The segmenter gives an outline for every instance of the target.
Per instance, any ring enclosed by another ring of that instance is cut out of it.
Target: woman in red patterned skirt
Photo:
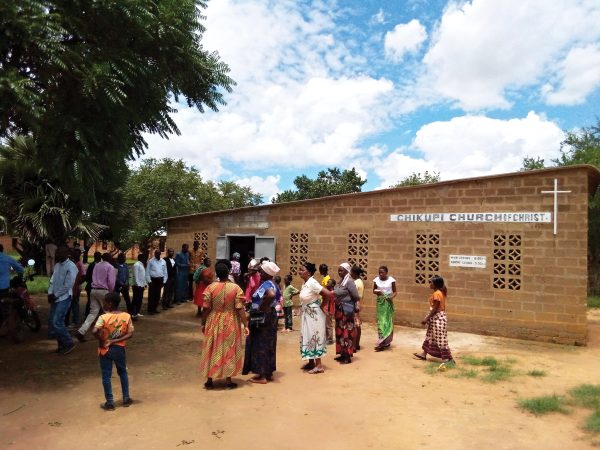
[[[204,334],[204,340],[200,366],[201,373],[207,380],[204,385],[206,389],[213,389],[213,378],[226,378],[226,388],[231,389],[238,386],[230,379],[241,372],[243,364],[242,337],[241,324],[247,337],[249,331],[244,306],[244,293],[238,285],[228,280],[229,268],[225,263],[217,263],[215,270],[219,281],[208,285],[204,291],[204,300],[202,314],[202,330]]]
[[[435,275],[430,281],[430,288],[434,291],[429,299],[430,313],[423,319],[422,324],[427,326],[426,338],[422,346],[422,353],[414,353],[413,355],[416,359],[425,360],[428,354],[434,357],[442,359],[443,364],[454,361],[448,345],[447,330],[447,320],[445,312],[446,305],[447,291],[442,277]]]

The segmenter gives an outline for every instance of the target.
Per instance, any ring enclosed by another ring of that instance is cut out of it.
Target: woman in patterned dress
[[[316,267],[313,263],[305,262],[299,269],[298,274],[304,281],[299,296],[301,303],[302,312],[300,348],[301,358],[309,361],[301,368],[311,374],[318,374],[324,372],[321,362],[321,357],[327,352],[326,333],[326,315],[325,311],[328,303],[332,300],[332,294],[327,288],[322,286],[313,276],[316,271]],[[323,299],[322,303],[320,295]]]
[[[247,337],[249,331],[244,308],[244,293],[238,285],[228,280],[229,270],[226,264],[218,263],[215,269],[219,281],[211,284],[204,289],[204,300],[202,314],[202,331],[205,335],[200,366],[201,373],[207,380],[204,386],[208,389],[213,389],[213,378],[226,378],[226,388],[232,389],[238,386],[231,381],[231,377],[239,374],[242,369],[243,357],[241,324]]]
[[[354,350],[355,313],[356,303],[359,299],[359,295],[355,283],[350,274],[351,268],[347,262],[343,262],[338,269],[338,274],[340,277],[340,282],[336,284],[334,291],[335,295],[335,318],[336,326],[335,330],[336,338],[336,353],[340,355],[334,359],[343,364],[347,364],[351,363]]]
[[[434,357],[442,359],[443,364],[454,361],[448,345],[447,330],[447,318],[445,313],[447,293],[443,278],[436,275],[430,281],[430,288],[434,291],[429,300],[430,312],[421,323],[427,326],[426,337],[422,346],[423,353],[414,353],[413,356],[418,360],[426,360],[427,353]]]

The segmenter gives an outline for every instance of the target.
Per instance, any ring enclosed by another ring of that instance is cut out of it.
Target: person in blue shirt
[[[50,338],[55,338],[58,344],[57,353],[65,355],[69,353],[74,349],[75,345],[65,325],[65,316],[71,304],[71,299],[73,292],[73,287],[78,274],[78,270],[75,264],[67,257],[69,252],[67,247],[62,246],[57,249],[55,256],[56,263],[54,269],[49,285],[48,292],[48,300],[51,305],[49,320],[48,334]]]
[[[175,256],[175,265],[177,269],[175,285],[175,304],[180,304],[187,301],[188,287],[188,278],[190,261],[188,244],[183,244],[181,252]]]
[[[13,258],[9,256],[4,254],[4,248],[2,244],[0,244],[0,295],[6,295],[10,286],[11,269],[21,276],[23,275],[24,271],[23,267]]]

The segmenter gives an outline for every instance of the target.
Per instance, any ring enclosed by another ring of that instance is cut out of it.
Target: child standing
[[[99,340],[98,353],[106,402],[100,405],[106,411],[115,409],[111,385],[112,367],[114,362],[120,379],[123,397],[123,406],[128,407],[134,402],[129,395],[129,385],[126,364],[125,343],[132,337],[134,329],[130,314],[126,312],[121,312],[115,309],[121,299],[118,292],[110,292],[104,298],[103,307],[106,312],[99,317],[93,330],[93,335]]]
[[[285,287],[283,293],[283,304],[285,320],[285,332],[291,332],[293,327],[293,317],[292,313],[293,307],[293,296],[298,295],[300,291],[291,284],[292,280],[292,275],[289,274],[285,276],[284,281]]]

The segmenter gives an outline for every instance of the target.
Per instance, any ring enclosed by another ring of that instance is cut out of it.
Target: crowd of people
[[[84,269],[79,248],[57,247],[53,253],[52,276],[49,283],[48,300],[51,305],[48,326],[49,336],[57,341],[57,352],[66,355],[75,348],[74,338],[83,343],[89,330],[99,342],[98,352],[106,401],[101,407],[108,410],[114,409],[110,375],[114,363],[121,381],[124,407],[131,404],[125,358],[125,342],[133,336],[133,322],[142,316],[142,299],[147,287],[147,315],[155,315],[178,305],[193,301],[197,308],[196,315],[201,318],[201,328],[204,335],[200,369],[206,389],[214,389],[214,379],[225,379],[225,389],[238,387],[231,379],[240,374],[253,374],[249,381],[256,384],[266,384],[272,381],[276,369],[277,339],[279,320],[283,318],[282,332],[293,331],[294,297],[298,295],[300,306],[300,358],[305,362],[301,369],[310,374],[320,374],[326,372],[322,361],[330,345],[335,344],[336,361],[343,365],[352,363],[354,354],[360,350],[361,324],[360,311],[365,289],[362,268],[342,261],[337,268],[338,281],[330,276],[328,265],[318,265],[319,281],[315,277],[318,266],[307,261],[297,269],[303,285],[298,289],[294,286],[292,274],[284,275],[282,287],[279,267],[267,257],[258,260],[250,253],[247,270],[240,265],[240,253],[234,252],[230,260],[218,260],[215,266],[194,241],[192,249],[185,243],[176,255],[173,249],[168,249],[164,258],[157,249],[149,260],[141,252],[130,274],[124,253],[118,254],[115,262],[109,253],[95,253],[93,261]],[[412,353],[415,359],[426,361],[428,355],[441,359],[443,364],[454,362],[448,345],[446,309],[447,290],[442,277],[434,276],[430,282],[429,312],[422,322],[428,328],[421,352]],[[393,338],[394,300],[397,295],[396,282],[385,266],[380,266],[371,290],[375,296],[378,338],[373,350],[380,352],[390,348]],[[0,247],[0,294],[5,283],[6,271],[23,269],[1,253]],[[79,305],[80,287],[84,282],[88,300],[84,316],[80,317]],[[119,309],[121,297],[125,303],[126,312]]]
[[[283,306],[284,326],[283,331],[291,332],[293,325],[293,296],[298,295],[301,307],[300,358],[306,362],[301,368],[309,374],[320,374],[325,372],[322,359],[335,339],[335,360],[342,364],[350,364],[355,352],[360,350],[361,325],[360,310],[364,293],[363,270],[346,262],[340,264],[337,271],[339,278],[338,282],[329,276],[327,264],[319,265],[320,281],[315,278],[317,266],[307,261],[297,271],[303,283],[300,289],[293,287],[291,274],[284,277],[285,288],[281,290],[278,266],[264,257],[261,261],[251,260],[246,277],[246,289],[245,293],[231,275],[232,264],[228,261],[218,261],[215,268],[218,280],[210,284],[203,290],[202,317],[204,338],[201,366],[202,375],[206,378],[205,389],[213,389],[213,379],[225,378],[228,390],[238,386],[231,379],[240,373],[253,375],[248,381],[257,384],[266,384],[271,381],[276,370],[276,354],[278,323],[278,305]],[[422,323],[428,327],[422,353],[413,353],[414,359],[425,360],[430,355],[441,359],[443,365],[453,361],[448,345],[445,310],[447,290],[441,277],[432,277],[430,285],[433,292],[429,300],[430,311]],[[397,295],[395,279],[388,274],[388,267],[381,266],[373,283],[373,292],[377,297],[377,318],[378,338],[374,351],[380,352],[390,348],[393,338],[394,299]],[[246,346],[242,346],[242,329],[246,336]]]

